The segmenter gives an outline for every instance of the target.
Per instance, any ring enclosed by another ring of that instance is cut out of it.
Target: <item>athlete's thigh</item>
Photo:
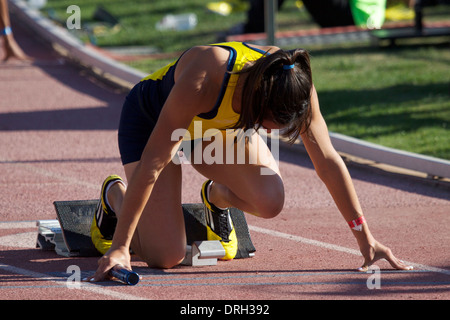
[[[189,158],[194,167],[200,169],[211,164],[211,168],[215,165],[244,165],[239,167],[247,169],[252,168],[256,170],[259,175],[280,175],[277,159],[275,159],[265,140],[257,132],[249,133],[238,131],[220,132],[217,130],[214,136],[195,141],[191,146],[189,152]]]
[[[159,176],[152,191],[150,198],[145,207],[138,224],[132,243],[132,249],[151,266],[168,267],[184,257],[186,246],[186,239],[184,219],[181,204],[181,166],[170,162],[163,170]],[[126,165],[124,168],[128,179],[131,177],[138,162]]]
[[[203,141],[201,145],[202,151],[203,161],[196,161],[192,162],[195,169],[209,179],[226,186],[238,197],[244,201],[255,207],[256,202],[262,203],[265,202],[265,207],[269,203],[279,202],[280,198],[284,200],[284,188],[277,162],[263,139],[257,134],[253,134],[247,142],[241,139],[233,140],[228,138],[224,139],[222,150],[220,150],[220,143],[213,142],[209,143]],[[210,161],[209,157],[213,157],[216,161]],[[194,153],[199,154],[195,149]]]

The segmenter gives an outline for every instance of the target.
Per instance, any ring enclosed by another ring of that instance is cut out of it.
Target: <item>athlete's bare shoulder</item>
[[[260,50],[264,52],[266,52],[273,53],[279,50],[280,50],[280,48],[275,46],[264,46],[258,45],[247,43],[249,46]]]
[[[196,46],[185,52],[179,59],[175,76],[175,82],[184,72],[189,72],[190,75],[194,74],[198,77],[202,75],[209,78],[208,80],[220,83],[222,82],[224,73],[226,70],[228,60],[230,53],[228,50],[217,46]]]
[[[227,72],[227,64],[230,53],[227,49],[211,46],[199,46],[192,48],[185,52],[179,60],[175,72],[175,84],[172,91],[181,92],[179,97],[183,97],[185,107],[189,101],[192,109],[197,114],[210,111],[214,106],[220,93],[225,73]]]

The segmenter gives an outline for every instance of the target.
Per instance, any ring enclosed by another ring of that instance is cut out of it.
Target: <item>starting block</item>
[[[95,213],[98,200],[84,200],[82,201],[66,201],[54,202],[57,215],[57,220],[41,220],[37,221],[38,229],[37,243],[36,247],[46,251],[53,250],[59,255],[67,257],[91,257],[100,255],[92,243],[90,236],[90,226]]]
[[[55,201],[54,206],[56,210],[57,220],[41,220],[37,222],[38,232],[36,247],[46,251],[54,251],[58,254],[67,257],[84,257],[101,256],[92,243],[90,236],[90,228],[99,199],[92,200]],[[225,255],[225,251],[219,241],[207,241],[206,222],[203,203],[193,203],[189,204],[181,204],[184,217],[188,247],[186,256],[182,264],[196,266],[213,265],[217,264],[217,260]],[[235,259],[253,257],[256,250],[251,240],[244,213],[236,208],[229,208],[238,241],[238,250]]]
[[[45,251],[54,251],[58,254],[64,256],[70,256],[70,252],[65,244],[61,228],[58,220],[40,220],[36,223],[38,227],[38,234],[36,247],[41,249]]]
[[[198,266],[202,266],[217,265],[217,260],[225,256],[225,250],[220,242],[221,241],[196,241],[189,245],[187,247],[185,259],[180,263],[183,265]]]

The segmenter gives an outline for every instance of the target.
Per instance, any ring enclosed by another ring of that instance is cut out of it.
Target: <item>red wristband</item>
[[[358,218],[347,223],[353,230],[361,231],[362,229],[362,224],[366,222],[364,216],[362,216]]]

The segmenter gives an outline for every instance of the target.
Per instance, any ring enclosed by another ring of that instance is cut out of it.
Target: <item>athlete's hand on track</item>
[[[121,247],[116,249],[112,247],[98,260],[98,268],[96,272],[93,276],[87,278],[86,281],[96,282],[101,281],[105,279],[109,279],[110,277],[108,273],[110,269],[117,265],[122,265],[125,269],[132,270],[130,261],[131,261],[130,253],[128,248]]]
[[[358,271],[366,272],[372,264],[381,259],[386,259],[390,263],[393,268],[401,270],[412,270],[414,267],[406,265],[402,260],[395,257],[390,248],[387,247],[375,240],[374,242],[366,246],[359,248],[365,260],[362,267],[358,268]]]

